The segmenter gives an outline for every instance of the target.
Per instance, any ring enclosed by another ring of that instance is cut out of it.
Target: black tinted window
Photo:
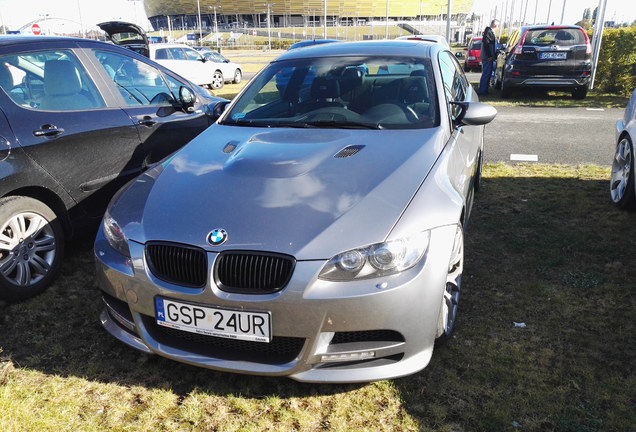
[[[551,28],[549,29],[543,29],[529,30],[526,34],[524,41],[524,45],[535,45],[539,46],[558,45],[572,45],[585,44],[585,38],[583,33],[580,29],[557,28]]]

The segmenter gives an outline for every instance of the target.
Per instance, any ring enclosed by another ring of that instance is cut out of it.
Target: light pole
[[[200,2],[201,1],[197,0],[198,19],[199,35],[200,37],[199,42],[201,45],[202,41],[202,25],[200,7]]]
[[[267,7],[267,16],[268,36],[268,51],[271,52],[271,34],[270,15],[270,5],[268,2]]]
[[[566,5],[566,0],[563,0],[563,4],[561,17],[560,24],[563,24],[564,18],[565,9]]]
[[[324,35],[323,39],[327,39],[327,0],[324,0]]]
[[[389,0],[386,0],[386,14],[385,33],[385,39],[388,39],[389,27]]]

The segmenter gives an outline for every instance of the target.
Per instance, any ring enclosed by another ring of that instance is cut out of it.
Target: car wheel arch
[[[4,194],[1,198],[12,196],[20,196],[34,199],[41,202],[48,207],[55,213],[59,220],[66,238],[72,237],[73,231],[68,209],[62,199],[54,192],[44,187],[38,186],[25,186],[11,191]]]

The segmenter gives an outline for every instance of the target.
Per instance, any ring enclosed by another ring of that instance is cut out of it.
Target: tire
[[[236,69],[234,73],[234,76],[233,83],[236,84],[240,83],[242,79],[242,73],[240,69]]]
[[[498,90],[501,90],[501,81],[498,76],[496,70],[495,73],[494,88]]]
[[[587,86],[581,86],[572,91],[572,97],[575,99],[580,100],[585,99],[585,98],[587,94],[588,90]]]
[[[57,276],[61,265],[64,247],[64,234],[60,223],[55,213],[47,206],[41,202],[28,197],[18,196],[0,198],[0,298],[11,301],[20,301],[34,296],[45,290]]]
[[[632,209],[636,208],[635,172],[634,161],[634,147],[629,136],[624,135],[618,143],[612,165],[610,185],[610,195],[614,204],[620,208],[627,209]]]
[[[209,85],[211,89],[219,89],[223,87],[224,83],[224,79],[223,75],[221,71],[217,70],[218,71],[215,71],[212,78],[212,82]]]
[[[500,86],[501,91],[500,92],[500,97],[503,98],[510,98],[511,94],[511,90],[509,85],[506,85],[506,83],[505,79],[502,78],[502,80]]]
[[[465,72],[470,72],[471,69],[470,68],[467,64],[464,64],[463,68]]]
[[[464,258],[464,247],[463,228],[461,223],[458,223],[456,230],[453,247],[447,273],[445,290],[442,298],[438,321],[438,326],[436,336],[436,343],[443,343],[450,339],[456,323],[463,268]]]

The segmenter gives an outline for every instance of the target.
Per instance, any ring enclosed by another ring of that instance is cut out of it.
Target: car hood
[[[274,251],[292,255],[299,259],[326,259],[345,250],[385,240],[439,156],[446,139],[440,129],[401,130],[267,129],[214,124],[169,160],[140,178],[118,200],[111,213],[119,221],[128,239],[142,243],[155,240],[191,244],[213,251],[231,249]],[[205,241],[213,229],[224,229],[229,237],[223,245],[214,247]]]

